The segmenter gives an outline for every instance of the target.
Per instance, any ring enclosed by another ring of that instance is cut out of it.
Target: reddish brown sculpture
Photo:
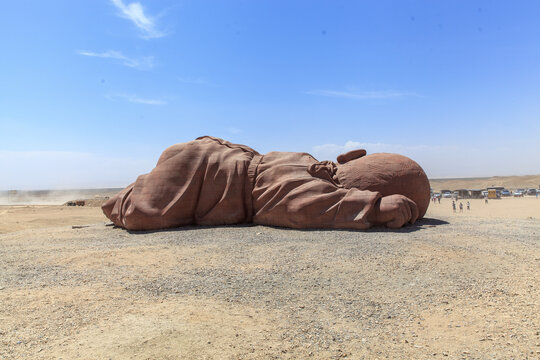
[[[365,150],[355,150],[338,156],[338,164],[328,161],[320,162],[307,153],[273,152],[263,155],[246,146],[233,144],[221,139],[205,136],[193,141],[174,145],[164,151],[154,169],[148,174],[142,175],[133,183],[106,202],[102,208],[106,216],[118,226],[133,230],[148,230],[169,228],[190,225],[216,225],[250,223],[296,228],[337,228],[366,229],[374,225],[383,225],[397,229],[407,223],[413,223],[424,215],[429,204],[430,187],[428,179],[419,165],[404,156],[393,154],[374,154],[366,156]]]

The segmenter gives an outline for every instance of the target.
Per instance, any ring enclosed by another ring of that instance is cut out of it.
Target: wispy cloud
[[[387,99],[407,97],[419,97],[419,95],[414,93],[407,92],[391,91],[372,91],[354,92],[348,91],[326,90],[309,90],[305,94],[320,96],[338,98],[352,99],[357,100],[380,99]]]
[[[228,127],[227,129],[229,133],[234,134],[238,134],[242,133],[242,129],[234,127]]]
[[[201,85],[212,86],[216,86],[215,84],[208,80],[204,78],[200,77],[178,77],[177,80],[181,83],[188,84]]]
[[[79,55],[102,58],[118,60],[122,65],[140,70],[147,70],[153,68],[154,64],[154,59],[152,56],[136,58],[132,58],[124,55],[119,51],[109,50],[105,52],[100,53],[84,50],[78,50],[77,52]]]
[[[128,94],[109,94],[111,95],[106,95],[106,98],[112,100],[120,99],[133,103],[135,103],[147,105],[166,105],[167,101],[160,99],[156,99],[142,98],[136,95]]]
[[[136,2],[130,3],[126,5],[122,0],[110,0],[120,11],[120,16],[129,20],[133,22],[136,27],[141,31],[141,37],[145,39],[158,38],[162,37],[168,35],[163,32],[156,29],[156,24],[154,18],[150,17],[144,13],[144,9],[140,2]]]
[[[428,149],[428,146],[424,145],[406,145],[398,144],[376,143],[359,142],[348,140],[344,145],[334,144],[327,144],[317,145],[312,148],[313,153],[324,158],[335,158],[340,154],[357,149],[366,149],[370,153],[385,152],[406,154],[407,153],[412,153],[422,151]]]

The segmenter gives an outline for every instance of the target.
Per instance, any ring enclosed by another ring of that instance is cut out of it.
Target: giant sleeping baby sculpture
[[[192,225],[220,225],[249,223],[294,228],[368,229],[373,226],[384,226],[396,229],[423,217],[429,204],[430,186],[426,175],[420,166],[409,158],[400,155],[382,153],[367,155],[365,150],[355,150],[338,156],[337,163],[329,161],[319,161],[307,153],[283,152],[272,152],[262,155],[249,147],[231,143],[218,138],[203,136],[193,141],[174,145],[165,150],[160,157],[156,166],[150,173],[139,176],[136,181],[107,201],[102,207],[104,213],[115,225],[131,230],[153,230]]]

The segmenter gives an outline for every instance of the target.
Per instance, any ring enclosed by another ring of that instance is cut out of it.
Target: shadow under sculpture
[[[193,141],[174,145],[165,150],[160,157],[156,166],[150,173],[139,176],[136,181],[107,201],[102,207],[104,213],[115,225],[131,230],[153,230],[192,225],[219,225],[249,223],[294,228],[368,229],[372,226],[386,226],[390,228],[399,228],[424,216],[429,204],[430,186],[426,174],[418,164],[409,158],[396,154],[379,153],[367,155],[365,150],[354,150],[338,156],[337,163],[329,161],[319,161],[307,153],[283,152],[272,152],[262,155],[249,147],[231,143],[215,137],[203,136]]]

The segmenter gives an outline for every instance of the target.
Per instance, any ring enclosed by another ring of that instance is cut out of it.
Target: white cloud
[[[154,38],[158,38],[162,37],[166,35],[165,33],[156,29],[155,20],[144,13],[144,9],[140,2],[136,2],[130,3],[126,5],[122,0],[110,0],[120,11],[120,16],[129,20],[133,22],[136,27],[141,31],[141,37],[147,39]]]
[[[122,54],[121,52],[112,50],[107,51],[102,53],[98,53],[84,50],[79,50],[76,52],[80,55],[92,57],[105,58],[119,60],[122,65],[140,70],[145,70],[153,68],[154,64],[154,59],[152,56],[136,58],[131,58]]]
[[[138,97],[137,95],[125,94],[111,94],[113,95],[108,95],[105,97],[111,100],[120,99],[121,99],[125,100],[129,102],[148,105],[164,105],[168,103],[164,100],[158,99],[151,99]]]
[[[242,129],[234,127],[228,127],[227,130],[232,134],[238,134],[242,133]]]
[[[149,172],[155,165],[155,159],[135,157],[119,157],[80,152],[50,151],[0,151],[0,167],[3,171],[0,180],[0,190],[64,189],[118,187],[123,187],[134,181],[140,174]]]
[[[386,99],[406,97],[419,97],[419,95],[414,93],[401,92],[395,91],[374,91],[354,92],[348,91],[326,90],[309,90],[305,94],[319,96],[350,99],[358,100],[381,99]]]
[[[330,155],[335,157],[340,154],[346,152],[356,149],[364,149],[369,150],[370,153],[381,152],[405,152],[424,150],[427,146],[423,145],[413,146],[407,146],[399,144],[374,143],[358,142],[349,140],[344,145],[330,144],[317,145],[313,147],[313,152],[322,155]]]
[[[537,162],[530,160],[540,158],[540,148],[525,144],[520,148],[515,147],[509,148],[500,146],[496,147],[439,146],[429,145],[413,145],[359,142],[355,141],[348,141],[344,144],[325,144],[312,146],[312,154],[319,160],[335,160],[338,155],[359,148],[366,149],[368,154],[381,152],[398,153],[410,157],[422,166],[430,178],[495,176],[540,174],[540,167]]]

